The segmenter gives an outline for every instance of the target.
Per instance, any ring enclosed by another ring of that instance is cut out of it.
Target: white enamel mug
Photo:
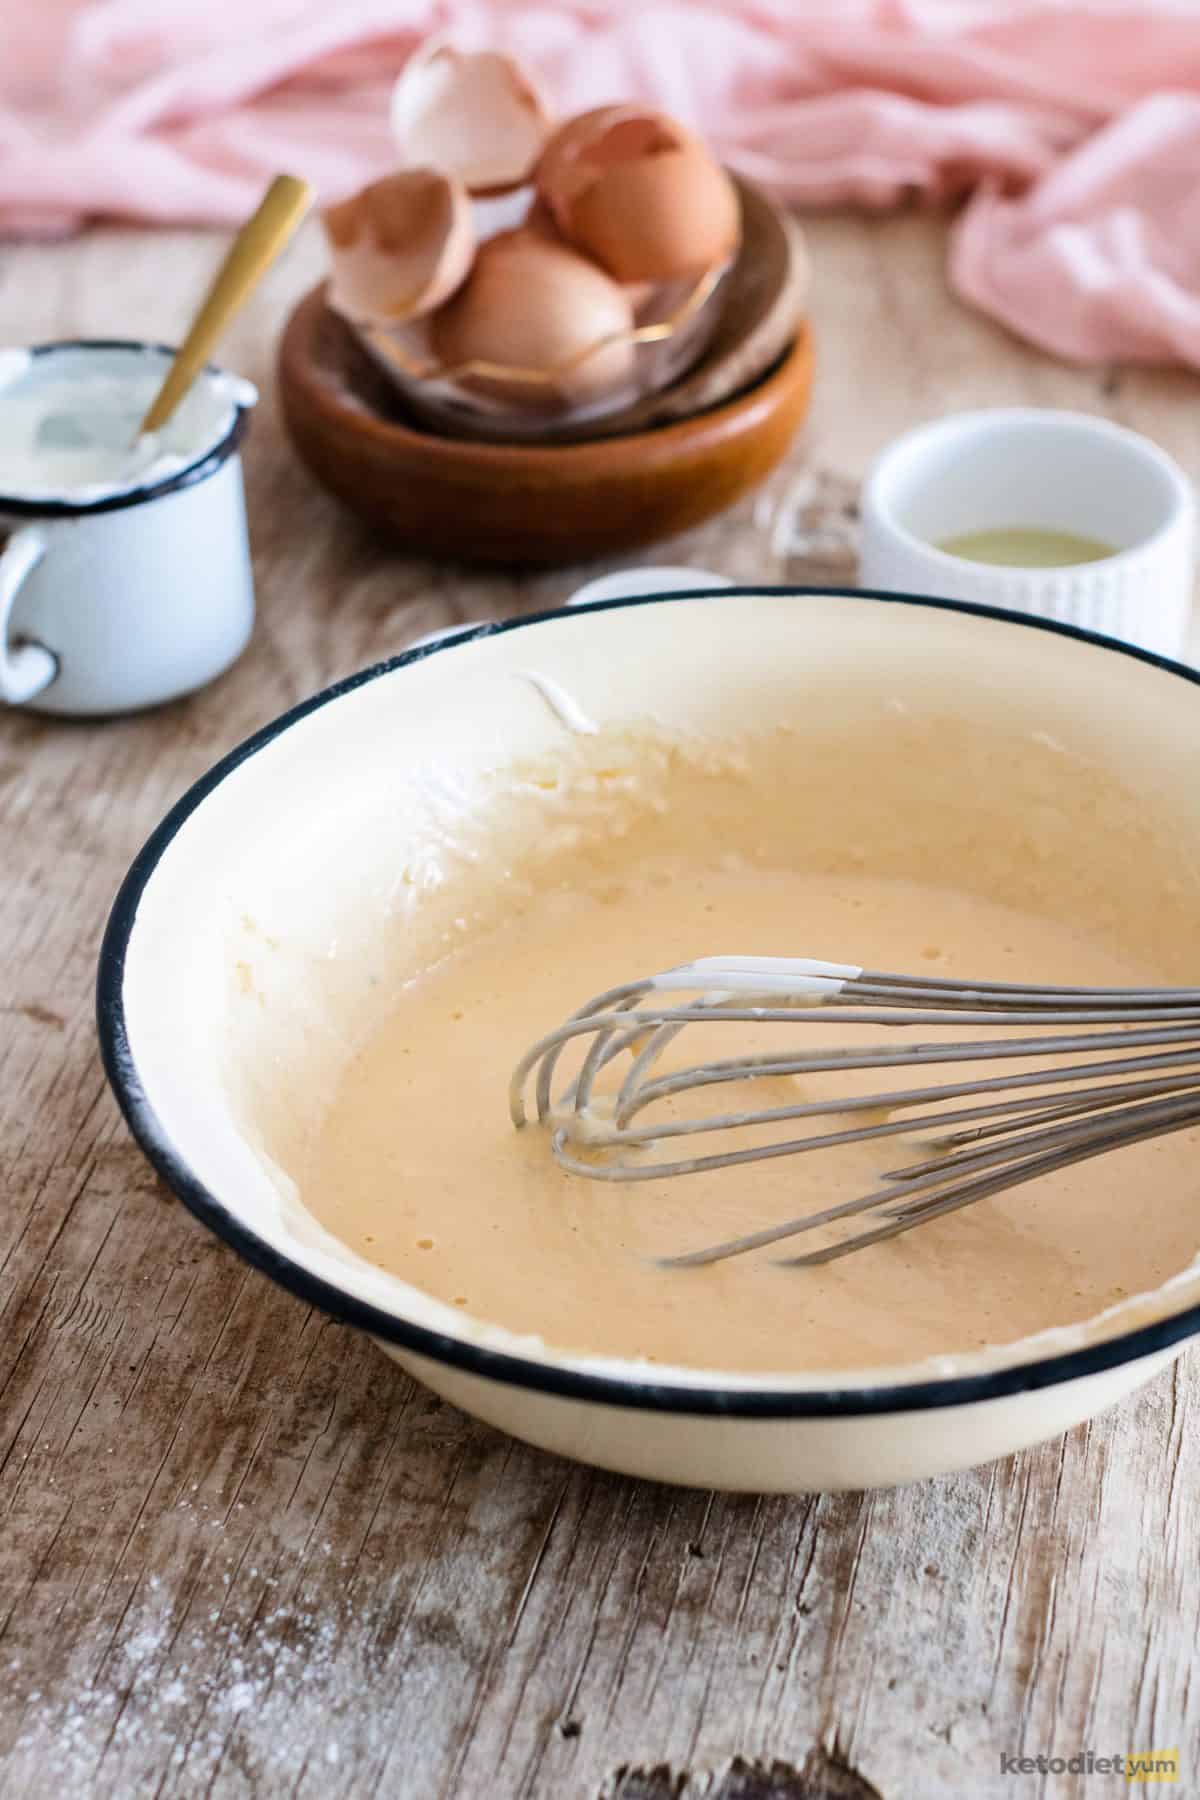
[[[197,378],[194,406],[201,426],[193,443],[130,483],[55,491],[30,483],[8,492],[0,486],[0,605],[0,702],[60,715],[106,715],[150,707],[195,690],[226,670],[244,650],[253,626],[254,604],[239,447],[256,394],[250,383],[210,367]],[[173,356],[166,347],[124,341],[53,343],[25,352],[7,352],[25,381],[98,380],[152,394]],[[3,427],[5,388],[0,381],[0,431]]]

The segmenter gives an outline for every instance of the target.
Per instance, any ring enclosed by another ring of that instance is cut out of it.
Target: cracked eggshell
[[[612,392],[631,379],[634,370],[633,313],[628,295],[593,263],[543,230],[523,228],[496,236],[480,246],[470,275],[458,293],[431,321],[432,342],[440,362],[449,370],[474,361],[498,365],[499,372],[463,376],[464,386],[533,409],[544,408],[548,399],[583,405]],[[503,370],[534,370],[553,379],[533,382],[504,377]]]
[[[534,174],[536,189],[564,231],[569,227],[571,202],[611,163],[658,148],[676,148],[682,137],[682,127],[634,102],[604,105],[561,122],[545,145]]]
[[[466,278],[476,249],[470,198],[461,183],[431,168],[401,170],[372,184],[322,214],[331,254],[332,274],[329,302],[334,309],[356,323],[388,324],[418,317],[446,301]]]
[[[552,213],[564,237],[597,260],[619,282],[669,281],[700,275],[730,258],[740,238],[740,207],[733,183],[702,142],[666,115],[630,105],[602,107],[565,123],[548,142],[535,174],[538,193]]]
[[[498,52],[463,52],[437,41],[414,54],[395,84],[391,104],[391,127],[403,162],[432,166],[460,179],[471,194],[501,194],[528,181],[552,126],[549,112],[533,81],[514,60]]]

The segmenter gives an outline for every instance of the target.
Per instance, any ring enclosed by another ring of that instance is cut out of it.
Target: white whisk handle
[[[702,958],[656,975],[648,985],[659,992],[717,990],[723,993],[750,993],[824,998],[841,992],[847,983],[863,975],[862,967],[809,959],[741,956]]]

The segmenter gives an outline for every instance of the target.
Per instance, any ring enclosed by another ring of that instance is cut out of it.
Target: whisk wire
[[[826,1262],[1097,1154],[1200,1122],[1200,989],[1058,987],[894,975],[808,959],[709,958],[605,991],[536,1043],[517,1064],[510,1086],[510,1112],[517,1127],[526,1123],[525,1089],[533,1073],[537,1120],[549,1125],[553,1155],[568,1173],[607,1182],[643,1182],[920,1133],[928,1156],[882,1175],[882,1185],[845,1202],[662,1261],[675,1268],[714,1262],[876,1210],[887,1222],[787,1260],[788,1267]],[[854,1093],[706,1116],[633,1122],[650,1109],[699,1089],[733,1082],[1024,1060],[1052,1064],[871,1094]],[[935,1034],[897,1044],[758,1050],[661,1072],[662,1054],[691,1027],[831,1025]],[[851,1121],[805,1136],[765,1139],[693,1156],[658,1157],[660,1143],[839,1117]],[[588,1039],[578,1074],[555,1099],[554,1080],[563,1052],[577,1039]],[[626,1054],[630,1060],[614,1096],[596,1091],[603,1070]],[[950,1028],[991,1035],[944,1038]]]

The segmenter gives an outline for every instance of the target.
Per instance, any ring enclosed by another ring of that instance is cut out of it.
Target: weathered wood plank
[[[320,263],[311,232],[238,323],[228,356],[264,388],[247,462],[261,622],[252,650],[226,680],[190,701],[142,719],[85,727],[0,716],[0,1794],[358,1796],[787,1796],[1012,1795],[1000,1755],[1180,1746],[1192,1786],[1200,1776],[1200,1569],[1200,1375],[1195,1355],[1094,1426],[1008,1462],[895,1493],[790,1500],[670,1492],[573,1467],[505,1440],[431,1399],[367,1345],[255,1277],[163,1195],[127,1139],[101,1080],[91,1024],[91,977],[103,917],[126,864],[162,812],[213,758],[291,701],[443,622],[553,605],[584,571],[511,579],[401,561],[314,490],[283,445],[271,393],[272,340],[286,306]],[[944,293],[940,224],[911,217],[815,223],[820,382],[807,440],[764,494],[661,554],[750,579],[821,577],[845,548],[789,549],[778,519],[800,476],[819,476],[807,523],[835,524],[873,450],[913,420],[965,405],[1023,401],[1083,406],[1135,424],[1200,472],[1200,383],[1163,372],[1106,377],[1056,366],[957,308]],[[0,254],[0,342],[114,329],[175,336],[220,247],[202,234],[96,233],[73,244]],[[1036,1775],[1019,1780],[1025,1795],[1090,1793],[1098,1783]]]

